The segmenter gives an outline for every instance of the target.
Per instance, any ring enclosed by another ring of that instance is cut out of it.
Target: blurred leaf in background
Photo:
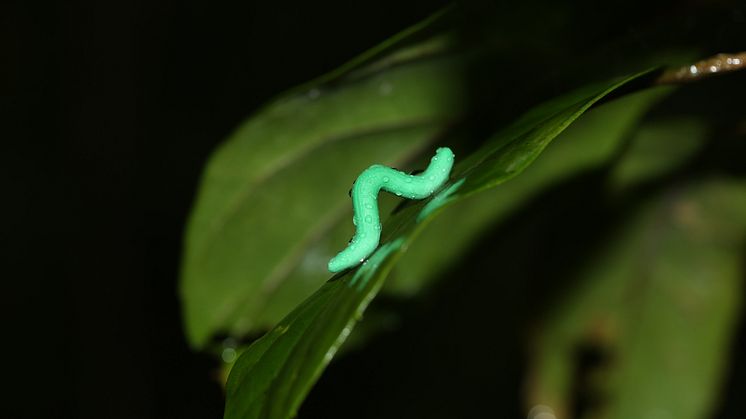
[[[530,403],[552,406],[559,417],[619,418],[646,417],[704,418],[712,415],[727,364],[723,357],[730,346],[743,291],[743,246],[746,235],[746,183],[742,180],[718,178],[676,186],[663,192],[642,205],[597,254],[591,255],[588,266],[580,273],[574,288],[564,290],[565,297],[548,316],[535,345],[537,353],[531,364],[534,371],[529,390]],[[586,369],[577,382],[576,359],[580,351],[594,353],[600,368]],[[582,406],[573,405],[579,392],[585,396]],[[630,159],[640,158],[632,152]]]

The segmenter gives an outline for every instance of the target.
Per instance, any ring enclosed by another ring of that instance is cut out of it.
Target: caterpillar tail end
[[[337,273],[349,267],[343,261],[339,260],[339,255],[330,260],[327,267],[330,272],[333,273]]]
[[[377,240],[370,242],[365,246],[361,246],[353,242],[352,244],[340,252],[328,262],[327,268],[332,273],[337,273],[356,266],[363,262],[377,247],[379,242]]]

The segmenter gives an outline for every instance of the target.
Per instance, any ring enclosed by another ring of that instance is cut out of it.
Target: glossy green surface
[[[351,194],[353,205],[353,223],[356,227],[356,233],[346,248],[329,261],[328,268],[330,272],[338,272],[355,266],[364,261],[379,245],[381,234],[381,227],[378,204],[378,191],[383,190],[408,199],[423,199],[429,197],[447,181],[454,161],[454,154],[449,148],[444,147],[437,150],[426,170],[422,173],[417,175],[410,175],[382,165],[374,165],[363,171],[354,183]]]

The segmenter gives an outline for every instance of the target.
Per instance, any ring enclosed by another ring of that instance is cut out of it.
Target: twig
[[[666,70],[658,77],[654,84],[677,84],[691,82],[717,74],[741,70],[746,68],[746,52],[738,52],[740,53],[728,54],[722,53],[700,61],[690,65]]]

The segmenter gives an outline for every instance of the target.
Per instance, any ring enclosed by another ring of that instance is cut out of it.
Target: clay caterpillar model
[[[374,165],[362,172],[353,185],[351,196],[353,203],[353,223],[356,227],[356,233],[346,248],[328,262],[328,269],[332,272],[338,272],[355,266],[364,261],[378,247],[381,234],[381,227],[377,201],[378,192],[382,189],[388,192],[410,199],[423,199],[429,197],[447,181],[454,161],[454,154],[448,147],[437,149],[435,154],[426,170],[420,174],[412,175],[381,165]]]

